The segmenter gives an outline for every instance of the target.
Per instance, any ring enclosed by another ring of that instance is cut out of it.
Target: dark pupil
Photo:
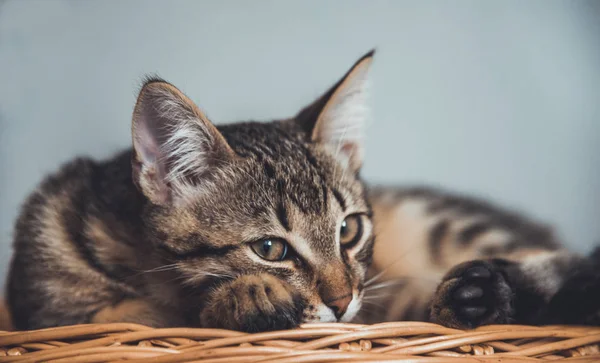
[[[348,221],[344,220],[341,225],[341,229],[340,231],[341,235],[345,235],[347,232],[347,222]]]
[[[263,242],[263,246],[262,246],[264,254],[267,256],[272,246],[272,241],[270,240],[266,240]]]

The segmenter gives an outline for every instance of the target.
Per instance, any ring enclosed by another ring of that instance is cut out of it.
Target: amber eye
[[[340,229],[340,244],[348,248],[352,247],[355,244],[361,239],[363,231],[362,220],[361,215],[355,214],[346,217],[342,223]]]
[[[252,243],[251,246],[254,252],[262,258],[269,261],[279,261],[284,260],[288,252],[288,246],[286,241],[280,239],[272,238],[257,241]]]

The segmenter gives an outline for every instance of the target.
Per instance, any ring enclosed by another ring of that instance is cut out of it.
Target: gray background
[[[12,224],[23,198],[45,174],[79,153],[102,158],[129,144],[130,115],[142,75],[153,71],[177,85],[201,105],[215,122],[290,116],[339,78],[356,59],[375,45],[378,50],[373,76],[374,121],[369,128],[365,177],[373,181],[391,183],[428,183],[482,196],[526,212],[551,223],[572,247],[585,253],[600,237],[600,1],[159,1],[20,1],[0,3],[0,278],[8,265]]]

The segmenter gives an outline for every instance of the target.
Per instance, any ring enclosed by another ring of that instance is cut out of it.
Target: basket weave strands
[[[251,334],[217,329],[183,328],[154,329],[140,325],[123,323],[79,325],[22,332],[0,332],[0,362],[52,362],[85,363],[114,361],[167,363],[180,362],[278,362],[412,362],[538,362],[552,360],[562,360],[568,362],[600,362],[600,328],[561,326],[538,327],[510,325],[487,326],[468,331],[457,330],[423,322],[395,322],[372,325],[342,324],[310,324],[291,330]]]

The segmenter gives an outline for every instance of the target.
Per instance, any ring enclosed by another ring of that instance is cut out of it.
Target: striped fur
[[[258,331],[290,328],[304,322],[353,320],[367,322],[401,319],[430,320],[454,327],[472,327],[493,322],[598,324],[600,280],[597,256],[589,259],[564,251],[549,228],[530,219],[474,199],[424,188],[408,189],[385,187],[368,189],[359,176],[363,153],[368,71],[373,57],[373,51],[361,58],[333,87],[291,119],[261,123],[252,121],[216,127],[195,104],[172,84],[152,78],[143,85],[134,111],[132,125],[133,148],[103,162],[80,157],[46,178],[25,202],[15,227],[14,252],[6,291],[14,324],[18,330],[94,322],[133,322],[156,326],[199,326]],[[261,248],[275,245],[288,254],[270,260]],[[355,235],[341,237],[351,220]]]
[[[429,188],[372,187],[370,191],[377,240],[371,272],[376,281],[367,287],[364,300],[366,306],[358,320],[364,322],[395,320],[431,320],[453,327],[468,328],[483,324],[511,322],[537,324],[556,322],[584,324],[597,324],[600,307],[600,290],[589,289],[582,293],[589,305],[580,316],[567,318],[568,314],[553,306],[579,305],[581,300],[567,299],[568,303],[557,303],[557,296],[564,296],[563,290],[574,280],[593,286],[599,286],[597,261],[574,254],[562,248],[551,228],[520,214],[492,205],[486,201]],[[471,278],[470,274],[485,270],[491,274],[489,279]],[[481,314],[474,318],[468,313]]]
[[[362,139],[355,132],[362,127],[363,113],[356,113],[356,100],[364,100],[366,77],[373,55],[372,51],[361,58],[331,89],[293,118],[264,123],[247,122],[215,127],[192,101],[170,83],[150,78],[142,87],[132,117],[133,148],[103,162],[83,158],[66,164],[59,172],[48,177],[26,201],[15,227],[14,254],[8,282],[7,296],[16,328],[25,329],[90,322],[130,321],[155,326],[196,325],[252,331],[281,329],[312,321],[350,321],[360,310],[365,276],[372,255],[373,243],[371,213],[364,184],[358,176],[361,160]],[[265,241],[285,241],[288,254],[282,259],[269,260],[260,256],[252,246]],[[361,221],[353,244],[341,246],[340,235],[345,218]]]

